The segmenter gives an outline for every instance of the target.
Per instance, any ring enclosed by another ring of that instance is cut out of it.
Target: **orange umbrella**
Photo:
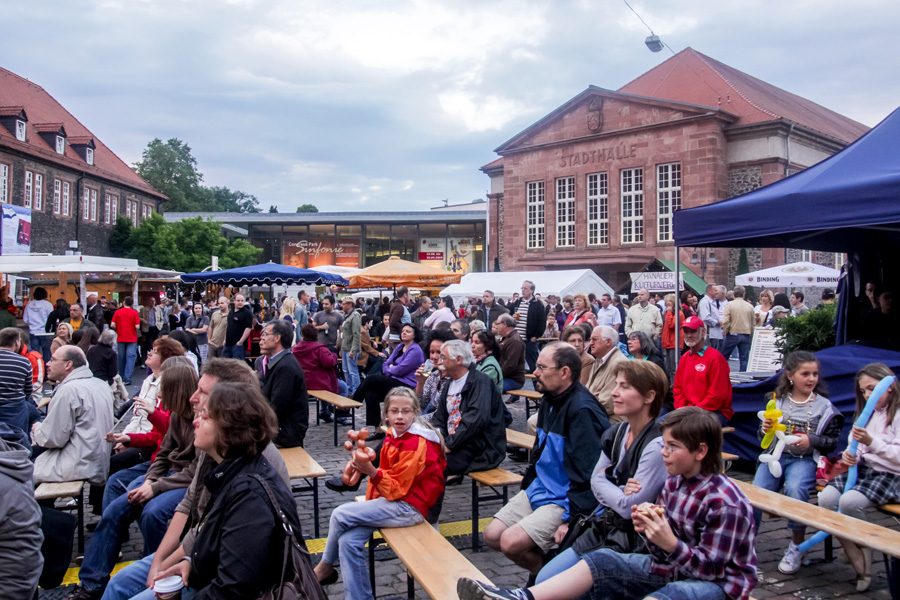
[[[385,287],[406,285],[412,287],[441,287],[460,282],[463,274],[457,274],[419,263],[403,260],[393,255],[385,261],[362,270],[348,278],[350,282],[350,287]]]

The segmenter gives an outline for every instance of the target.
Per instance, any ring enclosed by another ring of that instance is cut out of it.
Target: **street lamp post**
[[[707,254],[708,249],[704,247],[700,248],[695,248],[690,261],[691,265],[700,265],[701,278],[705,280],[707,272],[707,265],[714,265],[718,263],[713,250],[709,250],[708,255]]]

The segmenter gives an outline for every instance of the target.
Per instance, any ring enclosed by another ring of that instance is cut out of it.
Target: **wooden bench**
[[[407,568],[408,600],[414,599],[416,579],[430,598],[437,600],[457,600],[456,585],[459,578],[466,577],[491,584],[490,580],[481,572],[431,525],[425,522],[414,526],[402,528],[383,528],[379,529],[381,540],[370,539],[369,548],[370,578],[373,594],[375,595],[374,559],[376,546],[380,543],[386,543]]]
[[[748,483],[732,480],[746,496],[755,508],[801,523],[817,530],[824,531],[834,536],[846,539],[860,546],[872,549],[894,557],[900,557],[900,532],[858,519],[805,502],[793,499],[776,492],[763,489]]]
[[[279,453],[284,461],[291,481],[303,479],[306,485],[291,485],[291,491],[295,496],[307,491],[312,492],[314,516],[314,529],[315,537],[318,538],[320,533],[319,514],[319,500],[318,479],[327,473],[301,446],[293,448],[280,448]]]
[[[351,428],[355,430],[355,409],[363,406],[364,404],[325,390],[309,390],[308,394],[316,399],[316,425],[320,424],[319,412],[320,402],[325,402],[332,405],[337,409],[349,410],[351,414]],[[337,415],[335,415],[334,422],[334,445],[338,446],[338,422]]]
[[[41,401],[37,404],[37,408],[40,409],[44,407],[48,406],[51,400],[51,397],[47,396],[46,397],[42,397]]]
[[[47,483],[40,483],[34,491],[36,501],[55,500],[61,498],[70,498],[74,499],[76,506],[78,525],[77,533],[78,535],[78,554],[84,554],[84,520],[83,491],[84,481],[73,481],[69,482]]]
[[[506,428],[507,443],[531,451],[535,441],[535,436],[522,432]]]
[[[468,474],[472,481],[472,548],[476,553],[479,549],[478,527],[480,504],[497,500],[501,500],[504,506],[508,501],[508,486],[521,484],[523,476],[500,468],[496,468],[486,471],[472,472]],[[479,488],[490,487],[492,491],[485,495],[480,494]]]
[[[525,398],[526,420],[530,417],[530,403],[535,402],[535,409],[537,409],[542,398],[543,394],[539,392],[532,390],[518,389],[520,390],[512,390],[507,393],[511,396],[515,396]]]

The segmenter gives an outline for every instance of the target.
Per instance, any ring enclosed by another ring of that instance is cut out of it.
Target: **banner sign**
[[[2,230],[0,230],[0,254],[5,255],[27,254],[31,252],[30,246],[31,240],[31,209],[9,204],[2,204]]]
[[[660,292],[675,292],[675,272],[671,271],[662,271],[660,272],[646,272],[630,273],[632,281],[632,292],[634,293],[641,289],[646,289],[649,293]],[[684,272],[680,274],[681,289],[684,290]]]
[[[283,244],[283,264],[296,267],[313,269],[319,266],[329,265],[358,268],[360,267],[360,245],[359,240],[355,239],[348,240],[331,238],[311,239],[299,238],[285,238]]]

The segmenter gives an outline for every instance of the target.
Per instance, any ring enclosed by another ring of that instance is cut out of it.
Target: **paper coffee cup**
[[[180,576],[176,575],[157,580],[154,585],[153,590],[156,595],[157,600],[181,600],[181,591],[184,586],[183,580]]]

